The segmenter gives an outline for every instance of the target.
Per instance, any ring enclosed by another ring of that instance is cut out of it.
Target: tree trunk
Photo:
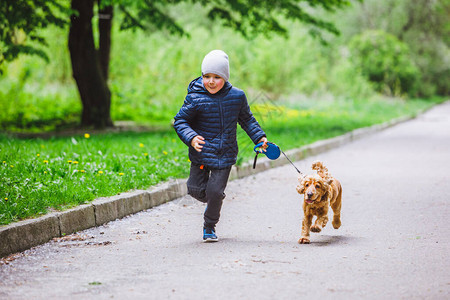
[[[72,65],[73,76],[77,84],[83,107],[81,121],[81,126],[86,127],[103,128],[113,126],[110,114],[111,94],[101,67],[101,63],[94,43],[92,23],[94,0],[72,0],[72,9],[78,12],[78,15],[71,15],[71,24],[68,43]]]
[[[109,74],[110,49],[111,47],[111,31],[113,15],[113,6],[109,6],[101,7],[101,0],[98,0],[99,12],[98,14],[99,20],[98,26],[99,30],[99,52],[98,50],[102,72],[105,80],[108,80]]]

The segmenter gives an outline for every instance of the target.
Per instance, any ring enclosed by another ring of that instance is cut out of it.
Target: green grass
[[[20,139],[0,134],[0,224],[6,224],[16,221],[45,214],[50,210],[61,210],[88,202],[100,197],[113,195],[135,189],[144,189],[170,178],[184,178],[188,176],[189,164],[187,156],[187,148],[178,138],[173,129],[159,132],[91,134],[88,138],[82,134],[71,137],[44,139]],[[270,140],[277,143],[284,150],[298,147],[319,140],[339,135],[354,129],[386,121],[403,115],[413,115],[444,99],[437,98],[432,101],[426,100],[395,101],[383,99],[374,99],[367,101],[331,100],[314,101],[310,100],[290,102],[286,100],[284,104],[265,101],[260,101],[252,105],[252,110],[267,133]],[[238,137],[240,150],[239,162],[247,161],[253,157],[253,144],[240,128]]]
[[[46,213],[49,208],[62,209],[87,202],[98,197],[112,195],[129,190],[148,187],[165,180],[170,177],[183,177],[187,175],[185,150],[173,132],[161,132],[159,133],[135,133],[92,135],[88,138],[81,136],[76,136],[69,138],[54,138],[47,140],[38,139],[24,140],[1,136],[0,141],[1,148],[0,155],[0,168],[2,199],[0,203],[0,224],[5,224],[17,220]]]

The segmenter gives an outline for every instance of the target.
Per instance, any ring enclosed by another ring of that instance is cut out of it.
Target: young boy
[[[238,122],[255,144],[263,141],[263,149],[267,148],[267,139],[265,134],[251,112],[244,92],[229,83],[229,63],[227,54],[220,50],[213,50],[204,57],[201,68],[202,76],[195,79],[188,85],[188,92],[183,105],[175,117],[174,127],[179,137],[189,148],[189,158],[191,162],[190,175],[187,183],[188,193],[198,200],[208,204],[204,213],[203,242],[214,242],[218,240],[215,230],[215,226],[218,222],[228,180],[232,165],[236,163],[238,149],[236,136],[237,124]]]

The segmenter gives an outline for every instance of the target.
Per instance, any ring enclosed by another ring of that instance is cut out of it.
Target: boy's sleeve
[[[244,101],[242,106],[240,112],[238,120],[239,123],[242,128],[252,140],[254,144],[257,144],[262,137],[266,137],[266,135],[253,115],[248,104],[245,94],[244,95]]]
[[[192,128],[191,125],[195,117],[196,113],[195,106],[190,96],[188,95],[185,100],[184,103],[177,114],[174,118],[174,128],[178,135],[181,140],[188,146],[190,146],[191,141],[194,137],[198,135]]]

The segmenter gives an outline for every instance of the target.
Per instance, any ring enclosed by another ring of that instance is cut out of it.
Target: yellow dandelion
[[[71,162],[74,164],[78,164],[80,162],[76,161]]]
[[[80,170],[81,173],[85,173],[85,170]]]
[[[70,164],[73,162],[70,160],[66,161]]]
[[[148,153],[144,153],[144,156],[148,156]]]
[[[6,161],[3,161],[3,164],[6,164]]]
[[[90,134],[89,133],[85,133],[84,136],[87,140],[88,139],[90,138]]]
[[[44,171],[44,174],[47,174],[47,171]]]
[[[163,154],[166,155],[169,153],[167,151],[163,151]]]
[[[9,198],[4,198],[5,201],[9,200],[7,199]]]
[[[123,176],[125,174],[123,173],[119,173],[119,176]]]
[[[10,165],[11,168],[14,168],[14,165]]]
[[[43,163],[48,164],[50,162],[47,160],[43,160]]]
[[[103,171],[98,171],[99,174],[103,174]]]
[[[143,148],[145,146],[143,145],[145,144],[141,143],[140,142],[139,147]]]
[[[40,154],[38,152],[37,157],[40,157]]]

